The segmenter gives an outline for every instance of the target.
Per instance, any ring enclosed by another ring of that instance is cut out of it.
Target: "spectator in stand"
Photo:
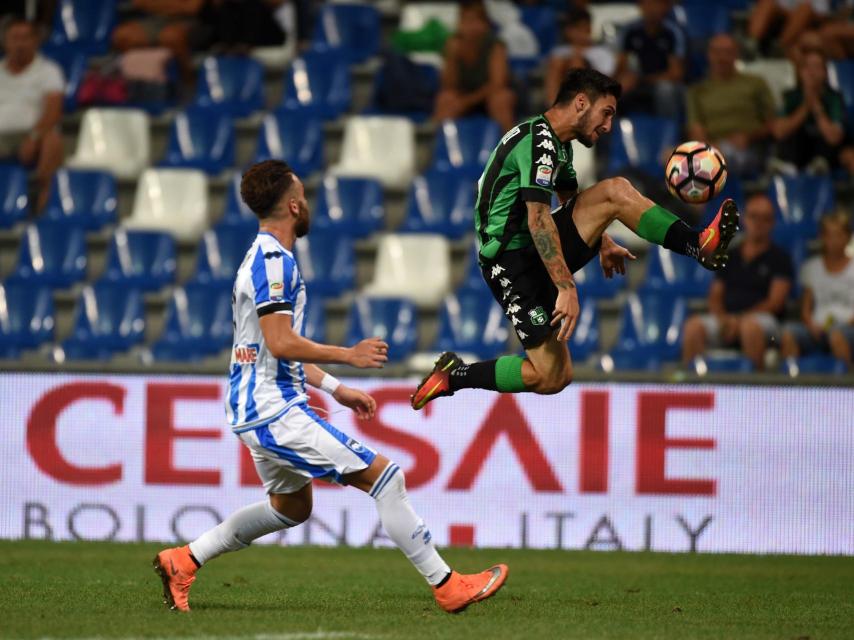
[[[608,46],[593,44],[591,14],[585,9],[573,9],[568,14],[564,22],[562,31],[565,43],[554,48],[549,59],[545,82],[546,104],[550,107],[556,96],[559,85],[568,71],[577,68],[592,68],[611,77],[616,69],[616,55]]]
[[[800,280],[803,291],[801,302],[801,322],[788,324],[783,332],[781,350],[782,357],[795,357],[815,352],[831,353],[851,367],[854,348],[854,261],[845,253],[852,236],[850,217],[844,212],[840,211],[823,216],[820,227],[821,254],[806,261],[802,268]]]
[[[758,0],[751,11],[748,27],[748,36],[763,49],[767,50],[775,26],[781,26],[777,40],[782,48],[786,50],[794,45],[802,34],[818,23],[826,19],[831,11],[831,0]]]
[[[706,141],[718,147],[726,157],[729,170],[735,174],[751,176],[763,171],[775,108],[773,97],[765,80],[758,76],[738,72],[735,65],[739,52],[737,42],[728,34],[718,34],[711,39],[708,47],[709,77],[689,88],[687,100],[687,122],[688,134],[691,139]]]
[[[245,55],[254,47],[276,46],[284,44],[285,33],[274,17],[274,12],[286,0],[205,0],[189,33],[190,46],[193,50],[202,51],[210,50],[217,53]]]
[[[47,202],[52,176],[63,161],[63,143],[59,127],[63,105],[64,78],[61,69],[52,61],[38,54],[38,40],[35,25],[22,19],[15,19],[7,25],[4,35],[5,56],[0,63],[0,158],[16,159],[25,166],[34,168],[38,184],[37,210],[41,210]]]
[[[618,60],[616,78],[623,86],[623,96],[620,101],[620,109],[627,112],[640,111],[673,118],[681,118],[684,99],[685,58],[687,53],[685,34],[677,24],[668,18],[672,5],[671,0],[638,0],[642,18],[627,26],[622,37],[622,46]]]
[[[801,53],[798,71],[798,86],[785,92],[783,100],[783,114],[773,122],[772,129],[775,138],[779,141],[777,157],[794,172],[805,169],[815,172],[825,173],[838,165],[837,157],[845,137],[844,119],[845,107],[842,95],[828,85],[826,61],[821,51],[814,50]]]
[[[745,356],[751,360],[758,371],[764,368],[764,356],[767,345],[779,339],[779,325],[793,281],[793,267],[788,252],[770,241],[775,219],[773,205],[767,194],[757,194],[747,200],[743,217],[744,235],[742,241],[729,251],[728,267],[717,272],[708,295],[709,314],[691,316],[685,323],[683,343],[683,364],[688,366],[709,347],[740,347]]]
[[[440,90],[436,98],[433,117],[436,121],[484,112],[498,122],[505,132],[514,126],[515,96],[509,87],[510,74],[506,48],[495,36],[482,1],[471,1],[463,4],[460,10],[458,29],[446,42]]]

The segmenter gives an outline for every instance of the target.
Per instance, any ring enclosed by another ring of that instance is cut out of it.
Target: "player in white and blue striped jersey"
[[[269,499],[243,508],[184,547],[163,550],[153,563],[163,582],[165,602],[172,608],[189,611],[188,594],[200,566],[223,553],[244,548],[257,538],[305,522],[312,511],[312,479],[323,479],[358,488],[373,497],[385,531],[432,587],[437,604],[450,613],[493,595],[504,584],[508,569],[503,563],[478,574],[464,575],[452,571],[436,551],[429,530],[412,509],[406,491],[403,471],[393,462],[335,428],[307,405],[306,384],[322,389],[361,418],[373,417],[377,403],[367,394],[343,384],[316,365],[327,363],[347,364],[361,368],[380,368],[387,359],[388,344],[374,337],[348,348],[316,343],[303,336],[306,289],[292,251],[296,239],[309,231],[310,214],[302,182],[284,162],[272,160],[253,165],[242,178],[241,197],[260,220],[260,230],[238,271],[233,292],[234,338],[226,403],[228,424],[250,451]]]

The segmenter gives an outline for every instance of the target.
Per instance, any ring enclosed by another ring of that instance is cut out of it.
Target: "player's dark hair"
[[[619,100],[622,90],[621,85],[615,80],[596,70],[587,68],[569,70],[562,82],[553,105],[568,103],[580,93],[584,93],[593,102],[606,95],[611,95]]]
[[[270,217],[285,193],[290,189],[294,182],[295,175],[291,167],[285,162],[278,160],[266,160],[252,166],[243,174],[240,187],[241,197],[247,206],[262,220]]]

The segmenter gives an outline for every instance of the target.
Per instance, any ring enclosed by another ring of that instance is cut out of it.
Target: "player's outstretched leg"
[[[268,499],[238,510],[221,523],[203,534],[189,545],[163,550],[154,559],[154,569],[163,582],[164,603],[170,608],[185,612],[190,610],[188,599],[190,589],[196,578],[196,572],[206,562],[224,553],[245,548],[254,540],[270,533],[296,526],[308,516],[298,521],[287,517],[275,509]],[[301,505],[304,501],[299,494],[292,497]],[[284,499],[286,496],[271,496],[271,500]],[[309,483],[306,490],[312,490]],[[305,489],[296,494],[305,493]]]

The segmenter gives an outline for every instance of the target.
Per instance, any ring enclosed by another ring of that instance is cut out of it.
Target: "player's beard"
[[[583,145],[588,148],[590,148],[595,144],[591,136],[587,131],[590,123],[590,111],[587,111],[579,120],[574,129],[574,139],[578,140]]]
[[[310,213],[307,205],[303,202],[299,202],[299,214],[297,217],[294,229],[296,237],[299,238],[304,236],[309,232],[310,224]]]

